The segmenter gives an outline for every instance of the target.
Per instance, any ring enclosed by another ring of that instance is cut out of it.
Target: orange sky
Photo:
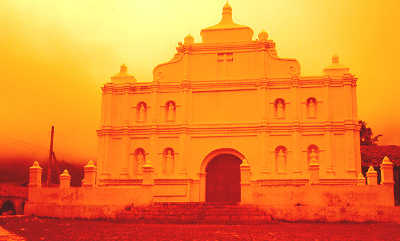
[[[152,81],[152,70],[157,64],[169,60],[175,52],[175,46],[189,33],[193,35],[196,42],[200,41],[200,30],[219,21],[225,0],[184,1],[180,0],[118,0],[112,1],[90,0],[80,1],[28,0],[0,1],[0,76],[1,80],[0,111],[0,159],[20,157],[43,160],[47,158],[51,124],[55,124],[55,150],[57,159],[84,161],[96,158],[96,130],[99,123],[101,86],[114,74],[119,71],[119,64],[128,64],[128,70],[140,81]],[[348,66],[353,74],[359,77],[358,92],[359,118],[366,121],[376,134],[384,134],[380,144],[400,144],[400,112],[397,107],[400,79],[397,74],[400,62],[400,34],[398,29],[400,4],[399,0],[286,0],[272,1],[250,0],[230,0],[235,22],[253,27],[256,36],[264,28],[277,45],[278,56],[298,59],[302,67],[302,75],[322,75],[322,69],[329,65],[332,54],[339,54],[342,63]]]

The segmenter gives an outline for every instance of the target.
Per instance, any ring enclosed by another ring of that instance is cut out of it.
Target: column
[[[332,132],[330,127],[329,126],[325,134],[326,142],[326,154],[327,172],[328,174],[335,175],[336,170],[334,169],[336,168],[335,165],[334,161],[335,161],[332,155],[332,147],[333,149],[332,140]]]
[[[142,199],[138,200],[139,205],[150,205],[152,202],[153,196],[154,176],[153,178],[154,170],[151,164],[147,163],[145,164],[144,164],[142,168],[143,176],[142,189],[141,198]]]
[[[250,184],[250,180],[251,176],[250,167],[247,161],[246,159],[242,160],[242,164],[240,165],[241,177],[241,203],[244,204],[250,204],[252,201],[252,192]]]
[[[296,173],[301,174],[304,170],[305,162],[301,152],[300,139],[300,135],[299,128],[297,127],[295,127],[295,129],[293,133],[292,132],[293,146],[293,155],[294,167],[293,173]]]
[[[199,189],[200,193],[200,202],[205,202],[206,200],[206,173],[199,173],[200,185]]]
[[[185,134],[181,134],[179,140],[179,148],[181,155],[179,156],[177,168],[178,176],[182,177],[186,177],[187,173],[186,161],[189,159],[190,151],[190,147],[189,138],[188,134],[184,133]],[[183,131],[186,132],[186,131],[187,130]]]
[[[124,132],[122,138],[123,152],[123,156],[121,165],[120,178],[125,179],[129,178],[128,166],[130,150],[129,149],[129,137],[127,132]]]
[[[121,125],[125,127],[127,127],[129,124],[129,117],[130,113],[129,98],[128,91],[129,85],[128,85],[124,87],[122,99],[123,98],[122,104],[121,117]]]
[[[293,172],[296,173],[301,174],[305,169],[305,161],[302,154],[300,142],[301,138],[300,126],[300,122],[302,119],[302,112],[303,108],[301,99],[299,81],[298,77],[294,77],[292,78],[293,84],[292,82],[293,95],[294,117],[293,127],[294,131],[292,135],[293,135],[293,154],[294,168]]]
[[[104,107],[104,117],[105,121],[104,123],[104,127],[111,127],[111,122],[112,102],[112,93],[109,92],[111,91],[105,88],[103,90],[104,102],[105,100]]]
[[[190,63],[190,55],[188,50],[185,50],[183,58],[184,71],[183,82],[181,83],[182,87],[181,98],[182,106],[181,110],[182,112],[179,120],[183,125],[183,130],[179,140],[180,144],[179,148],[181,153],[179,160],[180,161],[179,166],[178,175],[183,178],[187,176],[187,163],[190,157],[190,137],[188,131],[191,121],[191,114],[192,94],[190,82],[190,73],[189,69]]]
[[[111,137],[109,133],[103,135],[104,141],[104,158],[102,167],[101,172],[101,178],[108,178],[110,177],[110,173],[109,166],[111,163],[109,163],[113,160],[110,160],[110,141]]]
[[[344,105],[345,113],[344,120],[346,124],[346,121],[351,121],[353,120],[352,115],[352,107],[353,101],[352,92],[352,83],[351,79],[346,79],[348,78],[343,77],[342,82],[343,80],[344,85],[343,89],[344,93],[344,103],[348,103]]]
[[[266,153],[266,143],[265,138],[266,140],[266,134],[265,130],[261,130],[261,131],[258,135],[258,142],[259,156],[261,160],[262,165],[260,165],[262,169],[261,172],[264,174],[268,174],[270,171],[270,161],[272,161],[268,159]]]
[[[347,167],[347,173],[352,177],[356,178],[355,158],[354,148],[353,135],[353,131],[347,127],[345,126],[345,149],[344,156]]]

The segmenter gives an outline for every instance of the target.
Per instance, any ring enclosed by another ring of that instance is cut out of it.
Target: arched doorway
[[[221,154],[216,156],[207,164],[206,169],[206,202],[223,202],[236,203],[240,202],[241,198],[240,173],[240,165],[242,162],[242,160],[236,156],[231,154]]]
[[[2,215],[14,215],[16,214],[16,210],[14,204],[14,203],[9,200],[8,200],[4,202],[1,208],[0,213]]]

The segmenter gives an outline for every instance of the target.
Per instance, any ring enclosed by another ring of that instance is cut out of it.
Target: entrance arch
[[[225,148],[213,151],[206,156],[203,161],[200,168],[200,201],[213,202],[222,202],[237,203],[241,201],[241,191],[240,168],[241,162],[246,162],[243,154],[233,149]]]
[[[16,211],[15,206],[13,202],[9,200],[8,200],[4,202],[1,208],[0,213],[2,215],[15,215],[16,213]]]

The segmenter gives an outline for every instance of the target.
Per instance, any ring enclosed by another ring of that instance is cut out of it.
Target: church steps
[[[148,207],[128,207],[117,216],[118,219],[122,221],[127,221],[149,223],[193,223],[216,224],[247,224],[266,223],[271,222],[271,216],[267,214],[263,211],[253,206],[245,205],[239,205],[219,203],[156,203]]]

